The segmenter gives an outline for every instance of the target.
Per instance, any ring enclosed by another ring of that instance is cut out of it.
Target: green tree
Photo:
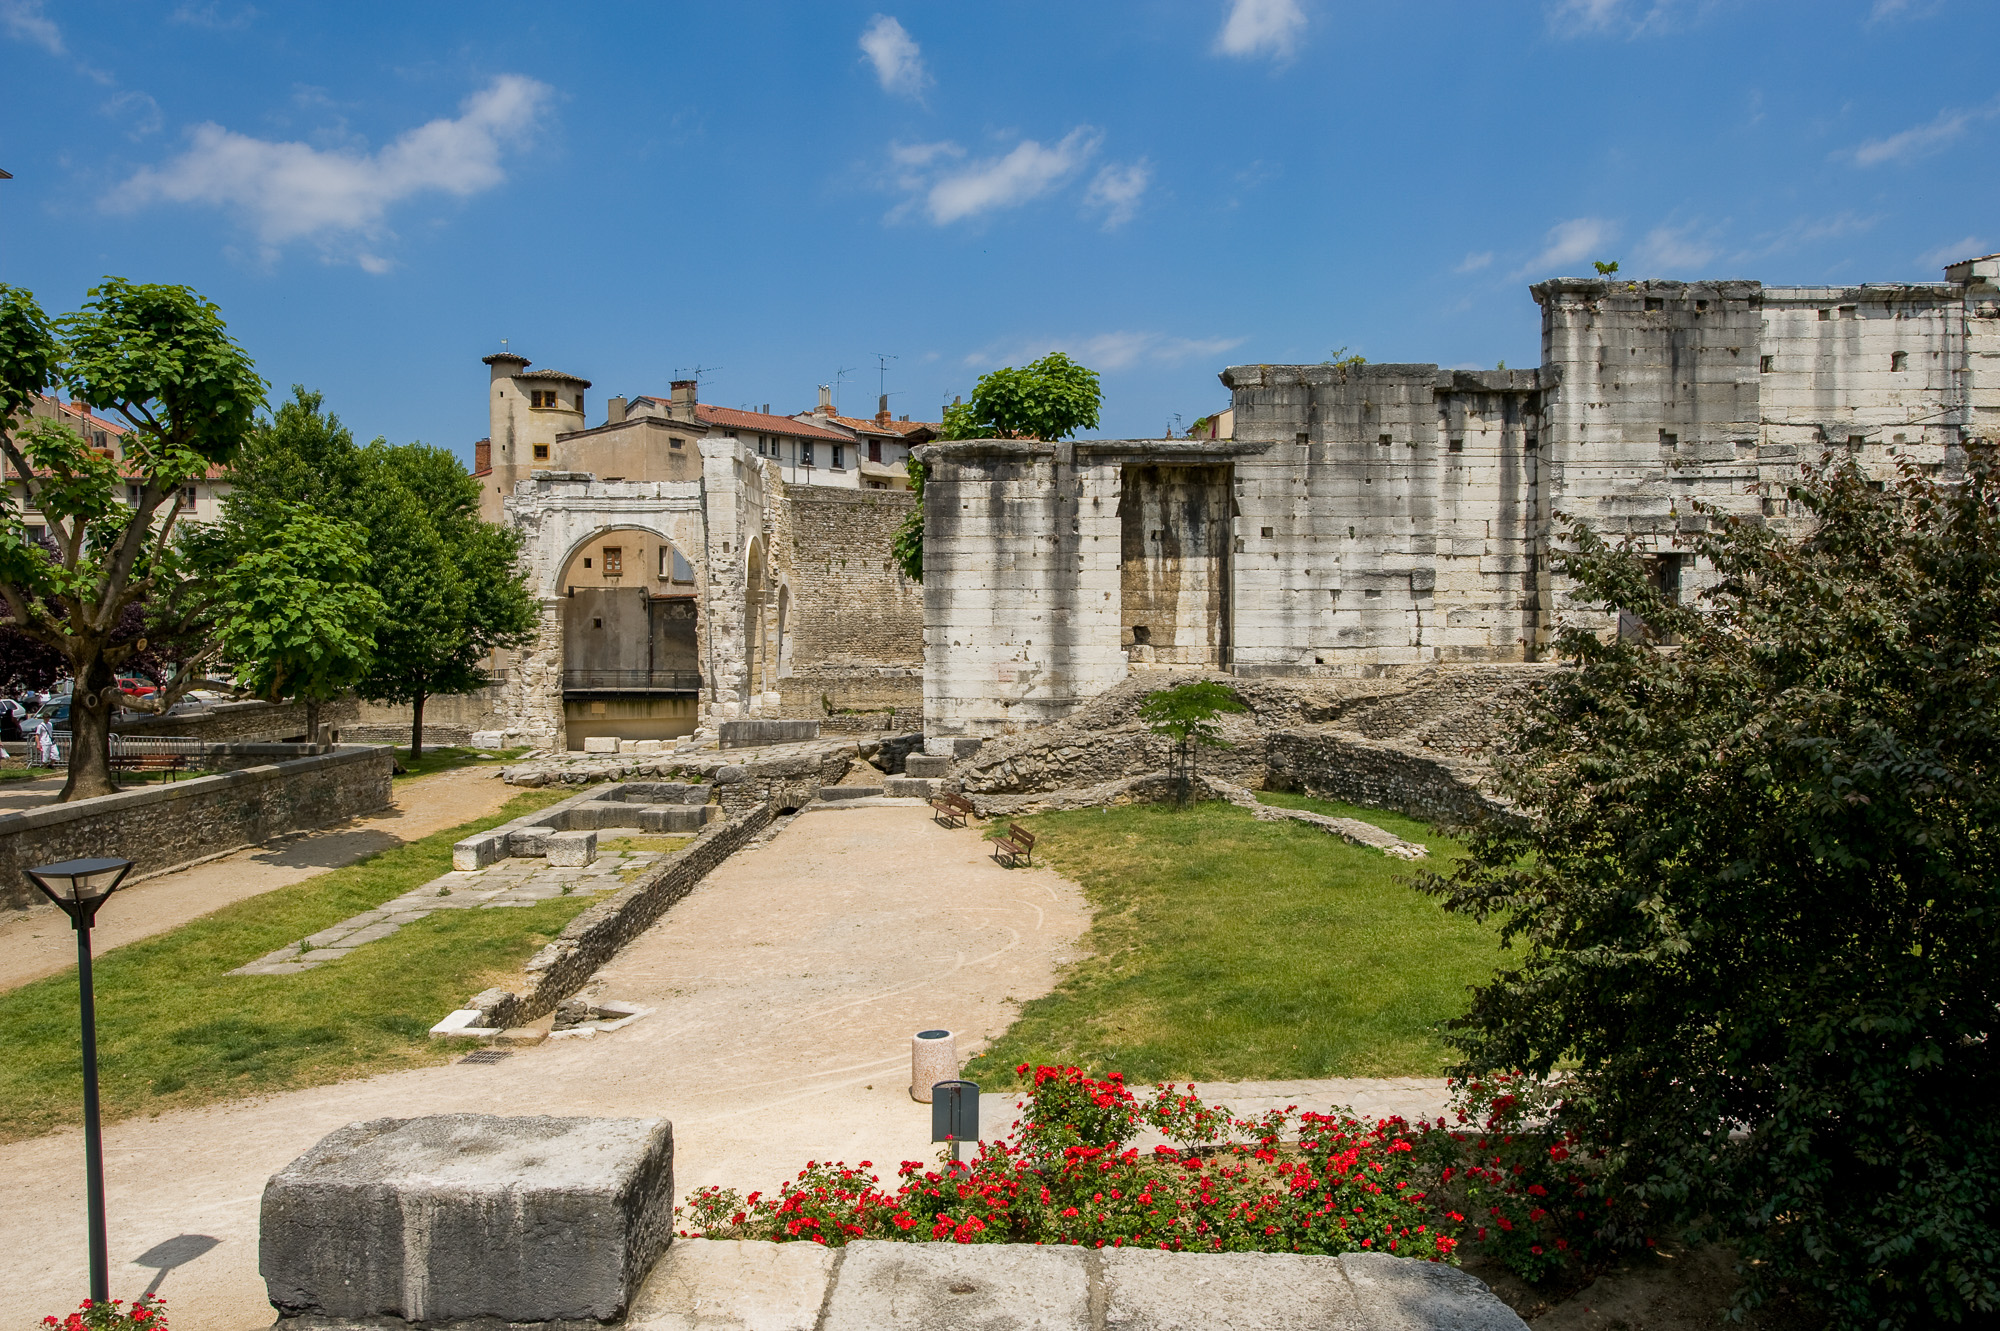
[[[1617,274],[1621,268],[1617,261],[1594,261],[1594,266],[1598,276],[1607,277]]]
[[[1005,367],[980,377],[968,402],[954,402],[945,408],[940,437],[947,441],[981,438],[1025,438],[1055,441],[1098,425],[1102,396],[1098,375],[1060,352],[1053,352],[1021,368]],[[922,548],[924,527],[922,495],[929,467],[912,456],[906,464],[917,502],[914,510],[892,541],[892,554],[907,577],[921,583],[923,574]]]
[[[62,800],[110,793],[109,722],[117,705],[163,710],[196,681],[198,671],[175,676],[159,694],[142,702],[116,691],[116,673],[146,647],[146,639],[120,636],[128,608],[143,603],[166,608],[186,590],[186,568],[173,539],[186,485],[233,456],[264,402],[266,388],[245,352],[229,337],[217,308],[186,287],[136,284],[108,277],[75,314],[50,321],[26,291],[0,286],[0,449],[49,528],[49,543],[29,541],[18,502],[10,497],[0,523],[0,595],[16,630],[61,652],[76,682],[70,715],[73,752]],[[100,413],[119,418],[129,427],[117,462],[89,448],[73,430],[28,416],[42,389],[58,383]],[[120,466],[138,477],[130,495]]]
[[[1698,1221],[1743,1244],[1753,1302],[1779,1282],[1817,1298],[1833,1326],[1894,1328],[1984,1322],[2000,1304],[2000,1127],[1990,1109],[2000,1088],[2000,627],[2000,485],[1991,444],[1976,445],[1963,478],[1939,483],[1908,465],[1895,487],[1880,493],[1851,461],[1825,463],[1791,490],[1812,534],[1783,540],[1756,519],[1709,519],[1692,550],[1717,577],[1693,606],[1667,600],[1640,553],[1578,525],[1559,564],[1584,600],[1633,611],[1672,649],[1566,627],[1557,648],[1576,668],[1554,674],[1531,702],[1498,780],[1519,816],[1485,823],[1455,871],[1423,882],[1450,909],[1497,920],[1520,959],[1477,993],[1455,1033],[1468,1071],[1569,1068],[1562,1119],[1603,1151],[1610,1236]]]
[[[370,534],[373,581],[386,602],[385,616],[376,633],[372,667],[358,688],[364,698],[412,706],[411,757],[422,756],[424,704],[433,696],[472,692],[490,683],[480,664],[495,649],[521,645],[533,635],[537,610],[518,571],[519,533],[478,519],[479,487],[454,455],[419,443],[392,447],[378,441],[363,452],[359,513]]]
[[[227,525],[211,539],[203,532],[189,543],[205,549],[197,561],[212,577],[217,636],[224,658],[239,663],[238,685],[251,694],[272,702],[294,697],[306,702],[308,740],[318,742],[320,706],[360,682],[371,664],[374,637],[385,610],[383,597],[370,584],[366,534],[356,525],[333,518],[304,504],[256,509],[267,528]]]
[[[1231,689],[1213,680],[1198,680],[1153,693],[1142,702],[1137,713],[1150,731],[1173,741],[1170,771],[1176,782],[1176,800],[1183,808],[1189,800],[1200,747],[1227,748],[1219,723],[1220,715],[1247,712],[1247,707]]]

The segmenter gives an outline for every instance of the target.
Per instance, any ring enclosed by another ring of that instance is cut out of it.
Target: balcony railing
[[[630,692],[635,693],[698,692],[702,683],[700,671],[668,669],[574,669],[563,672],[563,687],[565,692]]]

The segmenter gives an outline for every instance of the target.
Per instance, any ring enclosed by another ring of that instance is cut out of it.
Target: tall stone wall
[[[871,491],[815,486],[785,486],[777,496],[772,517],[773,545],[784,591],[782,641],[773,644],[784,717],[821,718],[833,714],[874,714],[892,718],[904,729],[922,715],[923,588],[905,576],[891,554],[891,541],[915,506],[909,491]]]
[[[163,715],[128,713],[115,719],[110,729],[120,735],[199,738],[214,743],[279,742],[306,737],[308,708],[300,702],[273,703],[248,700],[216,703]],[[322,725],[332,727],[338,739],[356,740],[349,732],[359,722],[360,706],[354,698],[340,698],[322,705],[319,718]]]

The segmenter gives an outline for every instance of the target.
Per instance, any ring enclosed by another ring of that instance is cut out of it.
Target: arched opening
[[[746,572],[744,617],[746,684],[747,702],[755,703],[769,687],[767,680],[769,655],[765,638],[767,630],[764,591],[766,576],[764,549],[762,539],[752,538],[746,553]]]
[[[645,527],[606,527],[577,544],[562,568],[557,583],[563,626],[562,697],[568,748],[583,749],[587,739],[607,737],[638,742],[671,740],[696,730],[702,681],[697,647],[700,609],[693,566],[668,538]]]

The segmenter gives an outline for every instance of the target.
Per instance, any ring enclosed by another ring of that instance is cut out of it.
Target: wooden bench
[[[934,809],[934,820],[945,826],[966,826],[969,818],[977,816],[976,808],[967,800],[957,794],[945,793],[934,797],[930,801]]]
[[[127,754],[111,756],[112,770],[143,775],[158,772],[167,774],[169,780],[175,779],[178,773],[187,769],[189,760],[186,755],[166,754]]]
[[[1009,867],[1031,866],[1032,849],[1037,839],[1035,835],[1018,825],[1010,822],[1005,836],[995,838],[994,858]]]

